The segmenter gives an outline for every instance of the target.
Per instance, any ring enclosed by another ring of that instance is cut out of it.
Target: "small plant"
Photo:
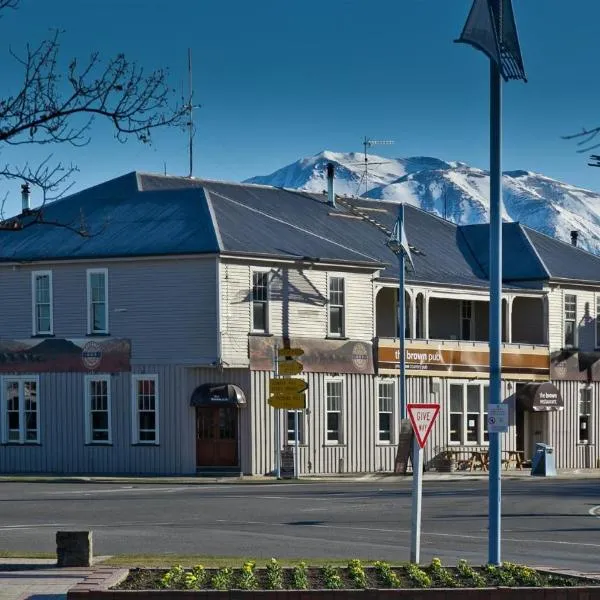
[[[294,589],[303,590],[308,589],[308,579],[307,566],[305,562],[301,562],[294,567],[292,574],[292,582]]]
[[[432,582],[430,576],[417,565],[413,563],[407,563],[406,568],[407,575],[410,581],[417,587],[425,588],[430,587]]]
[[[213,589],[218,590],[226,590],[230,588],[233,572],[231,568],[225,567],[218,570],[212,577],[210,582]]]
[[[246,561],[243,565],[241,571],[238,581],[238,585],[239,589],[244,590],[253,590],[258,588],[258,582],[256,578],[255,571],[256,563],[253,561]]]
[[[325,565],[321,570],[322,575],[324,579],[325,587],[328,589],[340,589],[343,587],[341,578],[338,572],[337,568],[330,565]]]
[[[167,589],[171,589],[175,588],[182,587],[185,574],[185,571],[181,565],[174,565],[168,572],[164,574],[160,581],[160,587]]]
[[[477,588],[486,586],[486,580],[468,564],[466,560],[463,559],[458,561],[457,569],[459,574],[469,585]]]
[[[366,588],[368,583],[366,574],[360,560],[355,559],[349,561],[348,565],[348,569],[349,575],[356,588]]]
[[[378,575],[383,581],[386,586],[390,588],[397,588],[401,586],[401,581],[397,574],[391,569],[390,565],[386,563],[378,560],[375,564],[375,568]]]
[[[498,585],[511,587],[516,585],[515,579],[510,572],[505,570],[501,567],[496,567],[498,566],[488,564],[484,567],[484,571],[491,579],[493,584]]]
[[[283,587],[283,572],[281,566],[275,558],[273,558],[266,564],[266,579],[267,589],[273,590],[282,589]]]
[[[429,570],[430,574],[433,581],[439,584],[444,587],[456,587],[457,583],[453,574],[444,568],[439,558],[433,558]]]
[[[516,582],[520,585],[528,587],[537,587],[542,585],[542,580],[538,573],[532,569],[525,566],[513,564],[506,561],[503,565],[503,570],[513,577]]]

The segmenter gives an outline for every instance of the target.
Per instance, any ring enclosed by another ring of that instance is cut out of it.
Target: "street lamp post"
[[[501,218],[502,194],[501,152],[502,146],[501,127],[502,105],[502,78],[526,81],[511,0],[474,0],[470,13],[458,42],[466,43],[485,53],[490,58],[490,237],[489,260],[490,302],[489,343],[490,351],[490,404],[501,404],[502,278],[502,222]],[[489,432],[489,532],[488,563],[496,565],[501,564],[501,442],[499,433]]]
[[[398,216],[391,235],[387,242],[387,246],[396,254],[398,261],[399,276],[398,281],[397,324],[398,324],[397,333],[399,340],[399,365],[398,388],[400,412],[400,420],[406,419],[406,386],[405,363],[405,317],[406,313],[405,306],[405,276],[406,264],[407,258],[413,271],[414,267],[404,229],[404,205],[400,202],[398,212]]]

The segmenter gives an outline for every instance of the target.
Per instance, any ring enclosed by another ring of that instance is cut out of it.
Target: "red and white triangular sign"
[[[407,406],[407,411],[415,434],[420,447],[424,448],[425,444],[440,410],[440,405],[436,403],[429,403],[425,404],[417,403],[409,403]]]

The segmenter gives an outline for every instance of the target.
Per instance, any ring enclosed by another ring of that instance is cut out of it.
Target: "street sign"
[[[303,410],[306,406],[305,393],[295,393],[293,394],[279,394],[272,396],[268,399],[268,403],[271,407],[279,409],[296,410]]]
[[[300,356],[304,354],[304,350],[300,348],[279,348],[278,352],[279,356],[290,356],[288,357]]]
[[[488,407],[488,420],[487,418],[488,430],[491,433],[503,433],[508,431],[509,421],[509,408],[507,404],[489,404]]]
[[[278,364],[278,373],[281,375],[297,375],[303,371],[303,365],[296,360],[290,359],[291,360],[280,361]]]
[[[419,404],[410,402],[407,406],[407,410],[415,435],[420,447],[424,448],[426,442],[430,432],[438,415],[440,407],[438,403]]]
[[[304,391],[308,388],[308,384],[303,379],[291,378],[286,379],[282,378],[270,378],[269,383],[271,395],[300,393]]]

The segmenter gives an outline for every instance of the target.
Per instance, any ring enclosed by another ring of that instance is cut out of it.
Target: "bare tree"
[[[581,131],[577,133],[564,136],[562,136],[562,139],[569,140],[578,139],[577,146],[580,148],[576,151],[580,153],[585,153],[594,149],[600,147],[600,142],[596,139],[600,133],[600,126],[589,129],[583,127]]]
[[[116,139],[122,141],[133,136],[143,143],[150,143],[152,131],[158,128],[184,125],[186,106],[183,99],[177,104],[172,101],[174,90],[167,85],[167,72],[161,69],[146,73],[143,68],[120,54],[104,61],[97,51],[84,61],[73,59],[63,69],[59,63],[60,35],[58,31],[36,46],[27,45],[23,51],[9,50],[10,57],[18,63],[22,70],[22,79],[15,93],[0,99],[0,154],[10,146],[28,144],[42,145],[63,144],[81,146],[89,143],[92,123],[99,118],[109,121],[113,127]],[[69,189],[72,176],[77,169],[75,165],[53,162],[51,153],[43,162],[33,165],[28,163],[17,165],[2,161],[0,165],[0,179],[17,180],[39,187],[42,191],[43,203],[21,227],[43,221],[43,207],[46,202],[61,196]],[[19,0],[0,0],[0,18],[6,10],[18,8]],[[15,229],[15,222],[2,221],[5,198],[0,203],[0,229]]]

